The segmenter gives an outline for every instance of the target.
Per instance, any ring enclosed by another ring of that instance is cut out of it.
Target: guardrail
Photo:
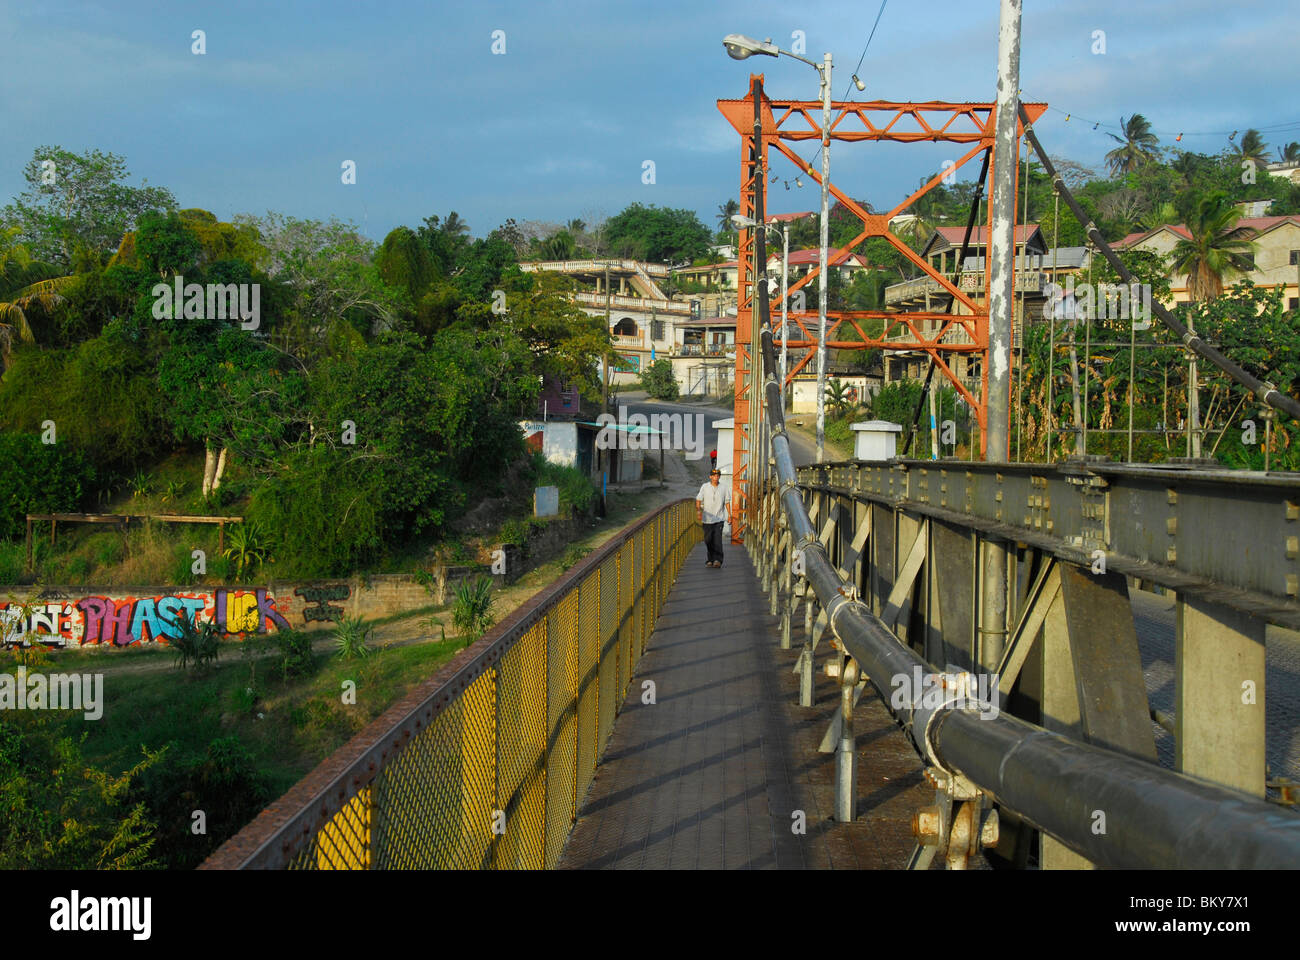
[[[1131,684],[1133,664],[1075,661],[1075,669],[1101,684],[1088,692],[1070,685],[1084,730],[1095,730],[1089,743],[978,705],[976,676],[967,670],[939,671],[893,631],[901,608],[911,602],[912,575],[925,553],[911,549],[879,613],[858,598],[857,585],[832,561],[830,525],[819,535],[803,499],[786,432],[766,284],[758,284],[757,326],[761,332],[761,375],[766,456],[753,460],[748,541],[773,614],[782,613],[781,643],[788,648],[793,599],[804,603],[806,637],[798,665],[801,705],[811,705],[813,652],[820,636],[829,635],[849,659],[840,668],[842,703],[827,740],[837,744],[836,819],[853,820],[855,752],[852,715],[861,677],[874,688],[928,767],[926,776],[935,789],[935,805],[919,810],[913,825],[919,839],[908,866],[923,869],[940,853],[954,868],[964,868],[972,854],[999,841],[999,823],[994,803],[1095,865],[1126,868],[1294,868],[1300,861],[1300,818],[1246,793],[1170,771],[1116,742],[1129,732],[1108,723],[1117,697],[1125,715],[1131,689],[1145,697],[1139,668]],[[1037,527],[1034,509],[1046,520],[1057,519],[1041,490],[1023,502],[1032,509],[1023,527],[1018,508],[998,489],[1000,463],[979,487],[993,494],[994,522],[1015,523],[1014,537],[1028,537]],[[1105,661],[1106,620],[1080,628],[1082,653],[1098,652]],[[1095,499],[1082,504],[1076,526],[1081,532],[1111,519]],[[933,579],[946,590],[973,603],[973,581],[959,577]],[[953,515],[977,530],[973,485]],[[872,527],[864,522],[848,548],[859,552]],[[1017,632],[1032,639],[1043,624],[1017,623]],[[1008,692],[1000,683],[988,695],[995,706]],[[1011,643],[1006,654],[1027,653],[1028,645]],[[927,496],[953,494],[942,481]],[[941,649],[949,615],[935,632]],[[895,478],[881,470],[872,478],[883,483]],[[756,218],[763,217],[760,177]],[[971,666],[986,666],[982,652]]]
[[[700,536],[693,501],[684,499],[662,508],[589,556],[358,734],[212,855],[200,869],[311,869],[548,868],[555,865],[607,741],[634,670],[677,572]]]

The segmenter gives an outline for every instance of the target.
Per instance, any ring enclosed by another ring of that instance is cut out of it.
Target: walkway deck
[[[779,650],[778,618],[772,617],[744,548],[729,545],[722,569],[705,569],[702,544],[688,560],[664,608],[559,864],[561,868],[899,869],[912,849],[911,816],[917,807],[933,802],[933,789],[924,784],[918,758],[870,688],[857,707],[858,815],[850,825],[833,822],[834,757],[816,750],[839,699],[838,680],[826,677],[822,665],[834,654],[825,638],[818,648],[816,706],[797,706],[796,650]],[[640,702],[644,680],[655,682],[656,704]],[[793,811],[806,814],[806,834],[792,833]],[[802,642],[802,616],[798,618],[794,646]]]

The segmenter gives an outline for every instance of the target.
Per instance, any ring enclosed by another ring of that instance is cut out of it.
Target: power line
[[[883,0],[879,9],[863,51],[853,75],[853,79],[856,80],[861,69],[868,49],[886,5],[887,0]],[[849,97],[854,82],[850,81],[850,86],[846,88],[845,94],[841,99],[846,101]]]

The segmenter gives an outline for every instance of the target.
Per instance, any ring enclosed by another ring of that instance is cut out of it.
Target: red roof
[[[788,261],[790,265],[818,264],[820,259],[820,248],[810,248],[799,250],[790,251]],[[839,260],[839,265],[849,265],[866,266],[868,262],[864,256],[855,253],[851,253]],[[834,265],[836,260],[837,248],[831,247],[828,251],[828,262]],[[775,259],[780,262],[780,254],[776,253]]]
[[[790,222],[813,216],[813,211],[800,212],[771,215],[766,218],[768,223]]]
[[[1114,249],[1124,249],[1167,229],[1184,239],[1191,239],[1190,233],[1184,224],[1166,224],[1152,230],[1133,232],[1113,245]],[[1300,216],[1292,215],[1280,215],[1255,218],[1241,218],[1236,223],[1236,228],[1244,228],[1253,230],[1257,233],[1263,233],[1286,221],[1300,225]]]
[[[966,227],[940,227],[936,229],[936,233],[951,245],[959,245],[964,241]],[[1038,224],[1020,224],[1015,227],[1015,242],[1021,243],[1039,229]],[[986,240],[985,235],[987,230],[987,226],[977,226],[972,231],[971,239],[973,244],[984,244]]]

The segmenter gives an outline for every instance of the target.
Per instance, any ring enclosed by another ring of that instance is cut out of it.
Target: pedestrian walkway
[[[853,823],[834,823],[834,756],[817,750],[839,697],[838,680],[824,676],[824,663],[834,655],[825,639],[818,649],[816,706],[798,707],[797,679],[791,672],[798,650],[779,650],[779,630],[744,548],[728,545],[722,569],[706,569],[704,546],[699,545],[682,570],[663,609],[560,862],[560,868],[696,869],[799,868],[897,869],[904,866],[914,843],[911,831],[912,812],[935,798],[914,752],[870,688],[857,707],[858,787],[857,818]],[[643,702],[644,681],[653,681],[654,703]],[[800,617],[794,646],[802,642]]]

